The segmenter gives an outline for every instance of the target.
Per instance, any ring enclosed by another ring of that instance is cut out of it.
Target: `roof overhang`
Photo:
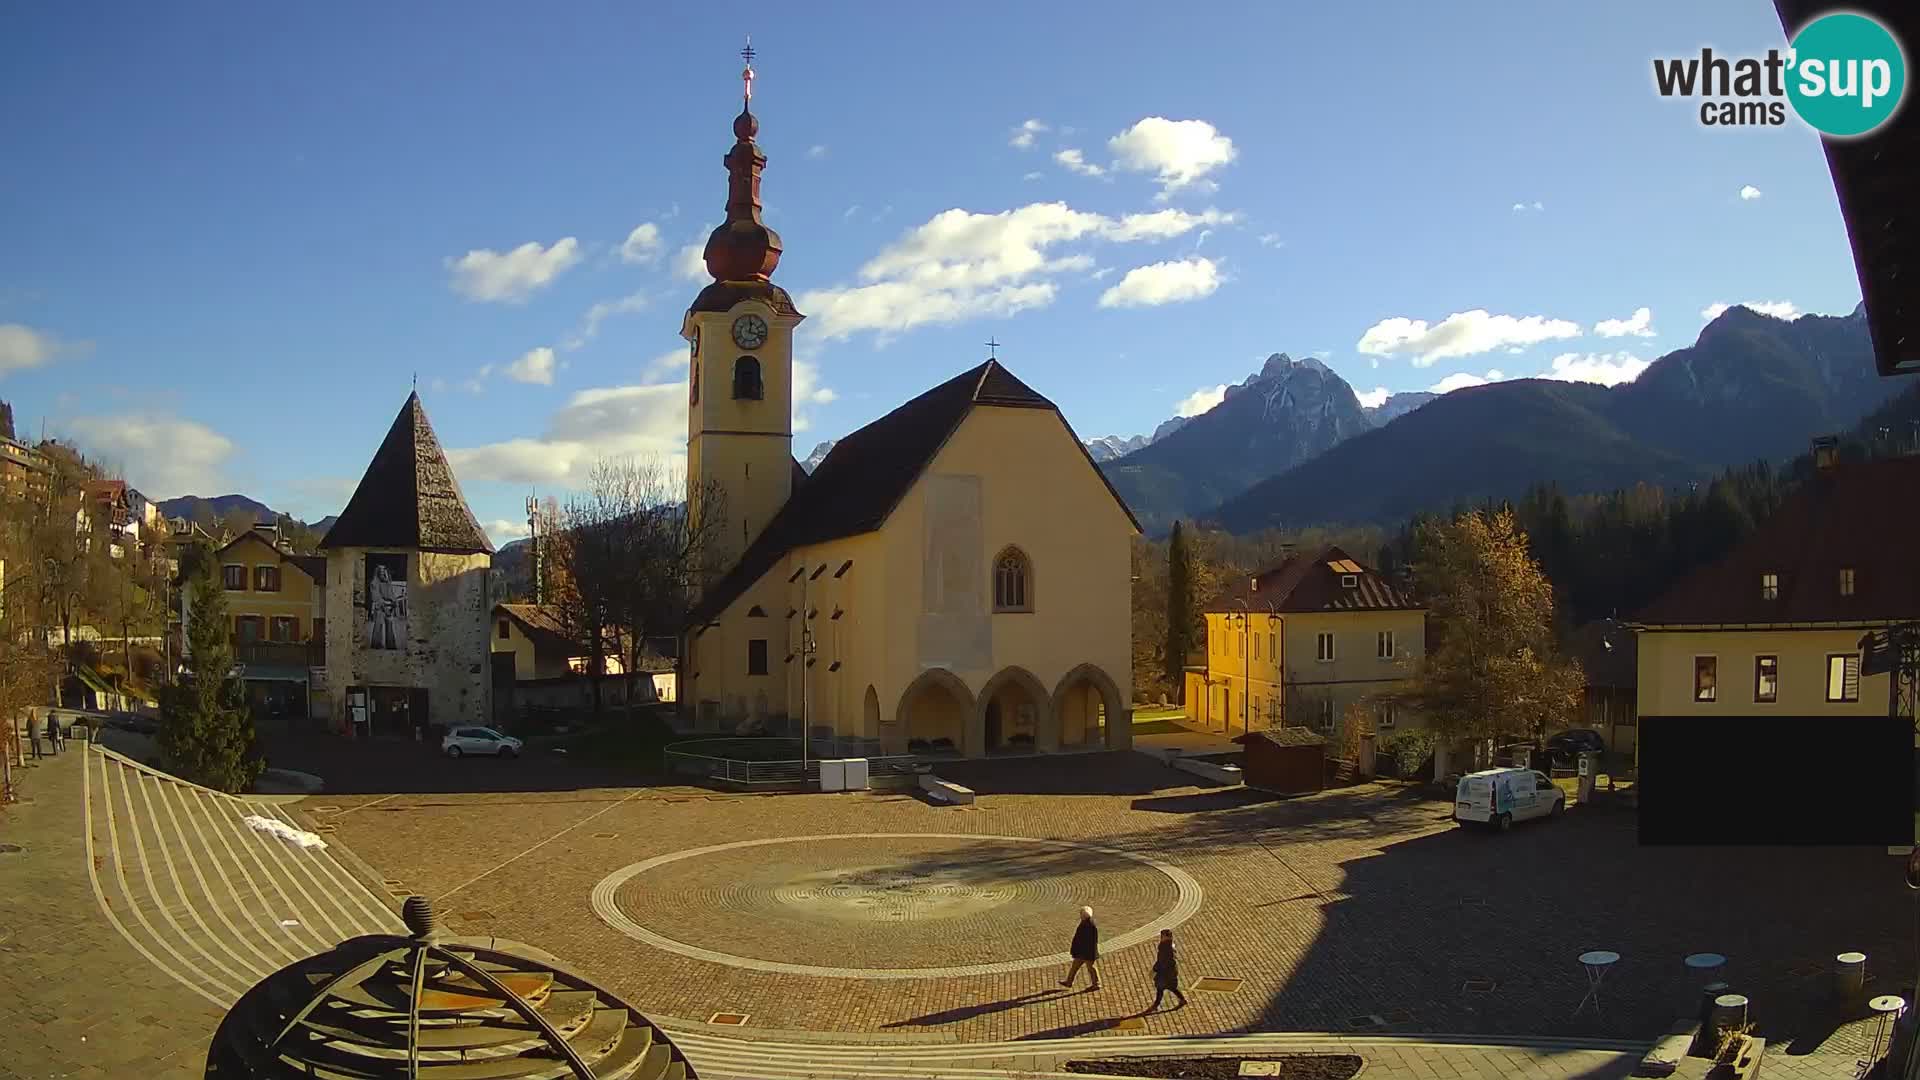
[[[1786,631],[1795,632],[1838,631],[1882,628],[1906,621],[1901,619],[1863,619],[1838,622],[1680,623],[1652,623],[1628,622],[1622,625],[1637,632],[1749,632]]]

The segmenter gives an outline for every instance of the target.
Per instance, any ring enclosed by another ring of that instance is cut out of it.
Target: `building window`
[[[1761,575],[1761,596],[1763,600],[1777,600],[1779,596],[1779,577],[1777,573],[1768,572]]]
[[[1268,652],[1269,658],[1277,661],[1278,657],[1277,642],[1277,638],[1275,632],[1269,631],[1267,636]]]
[[[294,617],[273,617],[269,626],[270,640],[276,642],[285,642],[289,643],[298,641],[298,619]]]
[[[1334,632],[1321,632],[1316,635],[1316,659],[1320,662],[1332,662],[1335,658]]]
[[[1260,647],[1261,641],[1260,636],[1256,635],[1252,637],[1252,659],[1256,660],[1260,659]]]
[[[1712,656],[1696,656],[1694,660],[1694,701],[1699,702],[1711,702],[1716,700],[1717,669],[1717,658]]]
[[[748,675],[768,675],[768,641],[764,639],[750,639],[748,643]]]
[[[741,400],[761,400],[764,395],[760,362],[753,356],[742,356],[737,359],[734,366],[733,387],[733,398]]]
[[[1319,701],[1317,724],[1321,729],[1329,729],[1333,726],[1335,713],[1335,702],[1330,698],[1324,698]]]
[[[1777,701],[1778,687],[1778,656],[1767,655],[1755,657],[1755,676],[1754,697],[1755,703],[1772,703]]]
[[[1844,654],[1830,654],[1827,658],[1827,678],[1826,701],[1832,703],[1847,703],[1859,701],[1860,656],[1856,653]]]
[[[994,610],[1000,612],[1027,612],[1032,610],[1030,562],[1018,548],[1007,548],[994,562]]]
[[[245,591],[247,587],[247,567],[239,565],[224,565],[222,569],[223,575],[223,586],[226,591]]]
[[[1377,658],[1390,660],[1396,656],[1394,630],[1383,630],[1376,633]]]
[[[510,636],[510,630],[509,621],[503,619],[498,621],[497,632],[497,637],[502,640],[507,640]]]
[[[243,644],[249,644],[259,641],[262,635],[262,620],[261,616],[243,615],[235,618],[235,634],[237,641]]]
[[[280,567],[271,565],[259,565],[254,567],[254,590],[262,592],[277,592],[281,590],[280,579]]]
[[[1397,712],[1396,703],[1389,701],[1380,702],[1376,711],[1376,723],[1379,728],[1391,728],[1397,724]]]
[[[1838,576],[1839,596],[1848,597],[1855,595],[1855,569],[1850,567],[1839,569]]]

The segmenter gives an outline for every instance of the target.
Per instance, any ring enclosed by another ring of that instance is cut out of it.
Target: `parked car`
[[[1465,775],[1458,781],[1453,818],[1457,825],[1472,824],[1490,826],[1504,833],[1514,822],[1543,817],[1557,817],[1565,808],[1565,795],[1546,774],[1530,769],[1501,768],[1485,770]]]
[[[1554,734],[1546,740],[1546,752],[1555,763],[1570,767],[1577,759],[1578,754],[1591,751],[1604,753],[1607,749],[1606,741],[1600,733],[1592,729],[1572,729]]]
[[[524,745],[520,739],[504,735],[490,728],[469,726],[451,728],[442,740],[442,750],[447,756],[457,758],[467,754],[484,755],[511,758],[516,757]]]

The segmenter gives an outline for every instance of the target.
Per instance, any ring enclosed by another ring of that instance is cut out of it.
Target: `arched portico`
[[[1052,721],[1050,698],[1043,683],[1024,667],[1010,666],[1000,670],[984,684],[978,697],[968,744],[968,756],[979,756],[999,752],[1030,752],[1052,748],[1057,742],[1057,730]]]
[[[968,734],[970,719],[976,715],[975,697],[960,678],[944,668],[929,668],[915,678],[901,694],[896,709],[895,726],[909,753],[969,753]]]
[[[1099,667],[1090,663],[1077,666],[1062,676],[1051,696],[1052,727],[1060,746],[1090,748],[1103,745],[1108,749],[1126,749],[1131,747],[1131,711],[1113,679]]]

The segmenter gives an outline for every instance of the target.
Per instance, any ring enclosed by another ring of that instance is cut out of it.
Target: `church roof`
[[[390,547],[459,554],[492,553],[494,549],[467,505],[416,393],[410,395],[374,456],[356,491],[321,543],[322,548],[363,547]]]
[[[695,626],[715,617],[794,548],[874,531],[880,527],[975,405],[1045,409],[1060,415],[1056,405],[1018,379],[996,360],[989,360],[923,393],[839,441],[794,493],[733,569],[705,595],[689,621]],[[1068,425],[1068,434],[1136,529],[1139,523]]]

